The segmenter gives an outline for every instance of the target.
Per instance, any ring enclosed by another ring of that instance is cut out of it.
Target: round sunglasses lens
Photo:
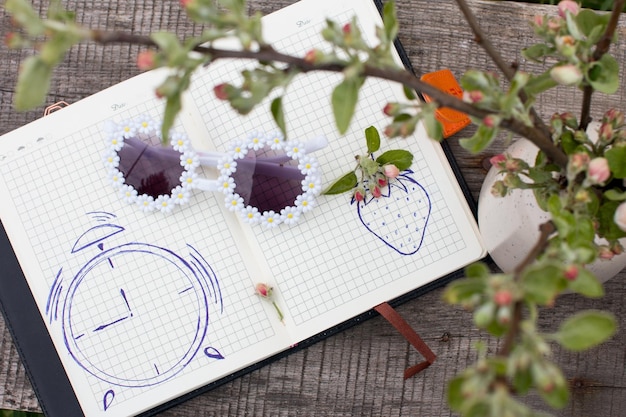
[[[124,145],[118,153],[120,159],[118,169],[124,174],[125,182],[135,188],[138,194],[146,194],[156,198],[161,195],[169,195],[174,188],[180,184],[180,178],[184,170],[180,163],[180,153],[169,147],[157,146],[146,143],[135,137],[125,139]]]
[[[272,210],[277,213],[287,206],[293,206],[297,197],[302,193],[302,181],[305,177],[298,168],[297,162],[281,151],[274,151],[268,147],[258,150],[250,150],[244,158],[237,160],[237,169],[232,175],[236,185],[235,192],[243,198],[245,204],[255,207],[261,212]]]

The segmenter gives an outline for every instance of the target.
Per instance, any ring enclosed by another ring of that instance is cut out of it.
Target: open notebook
[[[107,121],[121,122],[143,114],[159,119],[163,106],[153,92],[166,73],[155,71],[139,75],[3,136],[0,140],[0,216],[19,266],[11,253],[2,253],[3,307],[14,332],[44,409],[52,415],[120,416],[138,415],[270,358],[368,311],[379,304],[428,285],[485,255],[472,213],[441,146],[427,138],[421,127],[413,137],[396,142],[383,139],[383,148],[406,146],[415,156],[410,175],[413,187],[405,189],[406,197],[389,203],[383,200],[367,214],[356,209],[349,194],[317,197],[317,206],[294,225],[269,228],[247,225],[224,207],[223,194],[194,191],[188,204],[168,214],[144,212],[123,202],[110,185],[103,164]],[[338,136],[328,104],[331,89],[341,78],[327,73],[300,76],[284,98],[289,138],[305,140],[322,135],[330,144],[315,153],[322,171],[324,188],[352,167],[354,155],[363,152],[364,129],[372,124],[382,130],[387,120],[381,110],[386,102],[403,100],[401,87],[378,80],[367,80],[350,132]],[[232,140],[245,137],[251,131],[275,131],[266,105],[243,118],[214,97],[212,89],[217,83],[237,79],[241,62],[221,62],[197,73],[176,129],[187,134],[196,149],[225,151]],[[340,0],[304,0],[264,18],[266,38],[279,49],[301,55],[322,41],[319,35],[327,17],[346,23],[356,14],[361,29],[373,40],[375,26],[382,23],[375,3]],[[281,324],[272,305],[254,294],[258,281],[270,284],[285,318]],[[381,220],[387,232],[366,224],[366,216]],[[59,360],[45,349],[53,345]],[[40,350],[33,354],[33,339]],[[32,326],[25,336],[22,326]],[[17,303],[23,312],[14,315]]]

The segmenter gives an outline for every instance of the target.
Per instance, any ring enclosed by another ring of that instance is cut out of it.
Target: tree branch
[[[489,39],[484,34],[475,16],[465,0],[456,0],[457,3],[475,36],[475,41],[482,46],[486,53],[505,76],[509,82],[514,78],[516,71],[512,66],[507,63],[493,46]],[[548,152],[544,151],[554,162],[561,166],[562,161],[566,161],[564,155],[557,155],[561,152],[552,144],[550,131],[537,113],[535,108],[531,106],[529,110],[535,127],[540,131],[542,136],[546,139],[544,147],[554,147],[556,149]],[[524,103],[528,102],[528,97],[522,88],[519,93],[520,100]],[[554,155],[551,157],[549,153]],[[540,135],[534,134],[538,137]]]
[[[422,81],[406,70],[394,68],[382,68],[366,65],[363,68],[363,75],[397,82],[431,97],[439,106],[448,107],[480,119],[494,113],[469,104]],[[211,62],[221,59],[229,58],[234,59],[250,59],[265,62],[278,62],[283,63],[304,73],[315,71],[341,72],[347,67],[340,63],[324,63],[320,64],[312,63],[302,58],[282,53],[268,46],[255,50],[229,50],[199,45],[192,49],[209,57]],[[507,130],[527,138],[545,153],[555,163],[562,167],[567,165],[567,157],[538,129],[527,126],[516,119],[504,119],[499,125]],[[111,31],[93,31],[91,39],[100,44],[119,43],[127,43],[153,47],[158,47],[149,37]]]

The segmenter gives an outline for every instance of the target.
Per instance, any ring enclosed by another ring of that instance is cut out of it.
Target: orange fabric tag
[[[445,139],[466,127],[471,122],[468,116],[464,113],[446,107],[442,107],[436,110],[436,116],[443,126],[443,135]],[[462,98],[463,91],[452,73],[449,69],[445,69],[425,74],[421,78],[421,80],[445,92],[458,98]],[[424,101],[431,102],[431,98],[423,93]]]

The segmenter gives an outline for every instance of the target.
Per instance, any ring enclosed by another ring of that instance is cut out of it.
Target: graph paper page
[[[143,75],[111,88],[6,135],[0,141],[0,192],[5,198],[0,209],[0,216],[80,404],[86,416],[124,416],[137,414],[252,364],[288,347],[290,342],[274,311],[254,293],[255,282],[270,280],[250,261],[252,257],[237,233],[239,226],[224,208],[223,197],[215,193],[195,191],[188,204],[169,214],[157,212],[145,213],[136,206],[125,203],[109,183],[103,161],[105,154],[104,121],[123,121],[147,114],[158,120],[164,103],[154,99],[154,88],[162,78],[158,72]],[[196,134],[179,124],[176,129],[192,136]]]
[[[311,213],[306,213],[296,226],[269,229],[248,229],[248,238],[262,256],[259,262],[267,264],[277,285],[276,293],[287,307],[287,321],[296,341],[313,335],[358,314],[454,271],[484,256],[484,250],[473,219],[440,145],[427,137],[423,127],[419,126],[415,134],[407,139],[383,139],[380,152],[395,148],[409,149],[415,157],[410,172],[404,173],[388,187],[389,195],[360,207],[351,201],[351,195],[322,196]],[[331,91],[342,79],[340,74],[313,73],[298,76],[283,96],[288,138],[304,141],[320,135],[328,138],[329,146],[314,153],[323,173],[323,189],[354,167],[354,155],[365,153],[365,128],[373,125],[381,132],[390,120],[381,112],[386,103],[405,100],[401,87],[386,81],[368,79],[360,92],[361,99],[349,130],[343,136],[337,132],[330,106]],[[379,13],[372,2],[326,0],[301,2],[265,19],[266,39],[280,51],[302,56],[313,47],[324,48],[320,33],[325,26],[325,18],[330,17],[341,26],[350,22],[356,14],[359,27],[371,44],[375,44],[375,26],[382,26]],[[273,130],[275,126],[269,115],[269,102],[263,104],[246,117],[232,119],[227,103],[216,100],[211,88],[221,82],[238,82],[240,63],[225,63],[213,66],[197,78],[191,93],[196,103],[198,125],[207,129],[207,134],[218,149],[223,149],[241,132]]]

